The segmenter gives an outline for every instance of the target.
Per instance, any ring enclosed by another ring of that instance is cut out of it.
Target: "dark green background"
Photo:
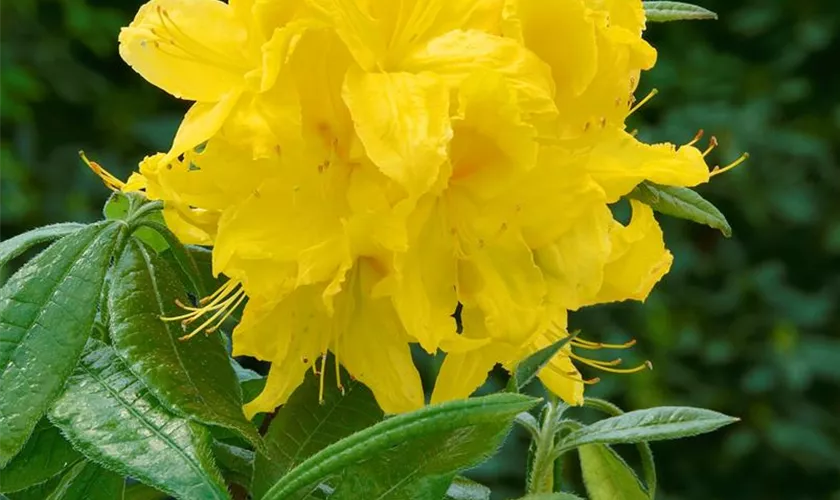
[[[687,142],[699,128],[717,136],[722,146],[710,158],[725,164],[747,150],[753,155],[747,164],[700,189],[728,215],[736,234],[728,241],[712,230],[681,221],[663,220],[669,245],[676,257],[674,268],[644,306],[631,304],[595,308],[572,316],[572,325],[594,340],[640,339],[639,346],[621,356],[631,363],[650,358],[656,370],[632,376],[606,376],[589,394],[605,396],[629,409],[675,404],[707,407],[743,418],[742,422],[710,436],[656,445],[663,499],[840,499],[840,255],[840,171],[836,162],[840,140],[840,7],[835,0],[702,0],[702,4],[722,15],[719,22],[691,22],[649,26],[648,37],[660,51],[658,67],[643,78],[641,92],[656,86],[661,93],[633,119],[645,139]],[[149,152],[165,149],[186,106],[146,83],[118,59],[116,39],[119,27],[129,22],[140,2],[66,0],[2,1],[0,115],[2,119],[2,238],[6,238],[32,227],[57,221],[96,219],[108,193],[76,157],[80,148],[122,178]],[[511,496],[522,486],[523,440],[517,433],[501,455],[475,473]]]

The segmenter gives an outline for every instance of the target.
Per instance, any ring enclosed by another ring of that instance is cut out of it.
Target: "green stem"
[[[133,221],[138,220],[147,214],[153,211],[162,210],[163,208],[163,202],[159,201],[153,201],[151,202],[145,203],[139,206],[136,210],[132,210],[128,217],[128,219]]]
[[[554,448],[555,426],[556,419],[554,415],[555,407],[550,402],[545,405],[542,421],[542,424],[536,441],[530,476],[528,482],[528,494],[547,493],[551,493],[554,489],[554,461],[553,456]]]

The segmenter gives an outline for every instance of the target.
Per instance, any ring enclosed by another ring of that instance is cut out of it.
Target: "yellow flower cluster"
[[[641,0],[229,0],[151,0],[120,35],[120,55],[148,81],[175,96],[193,102],[168,152],[149,157],[140,166],[149,198],[164,200],[166,222],[184,242],[213,245],[213,268],[231,281],[186,317],[195,332],[212,329],[248,297],[244,315],[233,336],[234,353],[273,362],[264,393],[246,405],[247,414],[271,410],[283,403],[328,350],[354,377],[370,387],[385,412],[407,412],[425,403],[421,383],[410,354],[409,343],[447,352],[431,400],[465,398],[482,383],[496,362],[510,368],[525,356],[566,336],[567,311],[598,303],[645,298],[673,262],[650,207],[634,201],[628,226],[615,221],[608,207],[645,180],[679,187],[707,182],[710,171],[694,145],[644,144],[625,131],[624,121],[634,109],[633,93],[641,71],[653,66],[657,53],[641,36],[645,21]],[[615,371],[613,363],[590,361],[572,351],[601,346],[579,339],[558,354],[539,375],[551,390],[571,404],[581,404],[584,383],[571,359]],[[461,329],[452,318],[457,305]]]

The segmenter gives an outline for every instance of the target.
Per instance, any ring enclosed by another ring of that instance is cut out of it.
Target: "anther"
[[[700,129],[691,141],[690,141],[684,146],[689,147],[693,146],[696,144],[701,140],[704,134],[704,130]]]
[[[716,137],[715,136],[711,136],[710,138],[708,147],[702,152],[702,156],[705,157],[718,146],[718,141]]]

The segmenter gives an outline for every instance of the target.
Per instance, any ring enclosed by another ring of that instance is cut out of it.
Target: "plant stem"
[[[542,424],[535,443],[535,449],[530,476],[528,482],[528,494],[545,493],[551,493],[554,489],[554,457],[555,418],[554,414],[555,408],[553,404],[548,402],[543,413]]]

